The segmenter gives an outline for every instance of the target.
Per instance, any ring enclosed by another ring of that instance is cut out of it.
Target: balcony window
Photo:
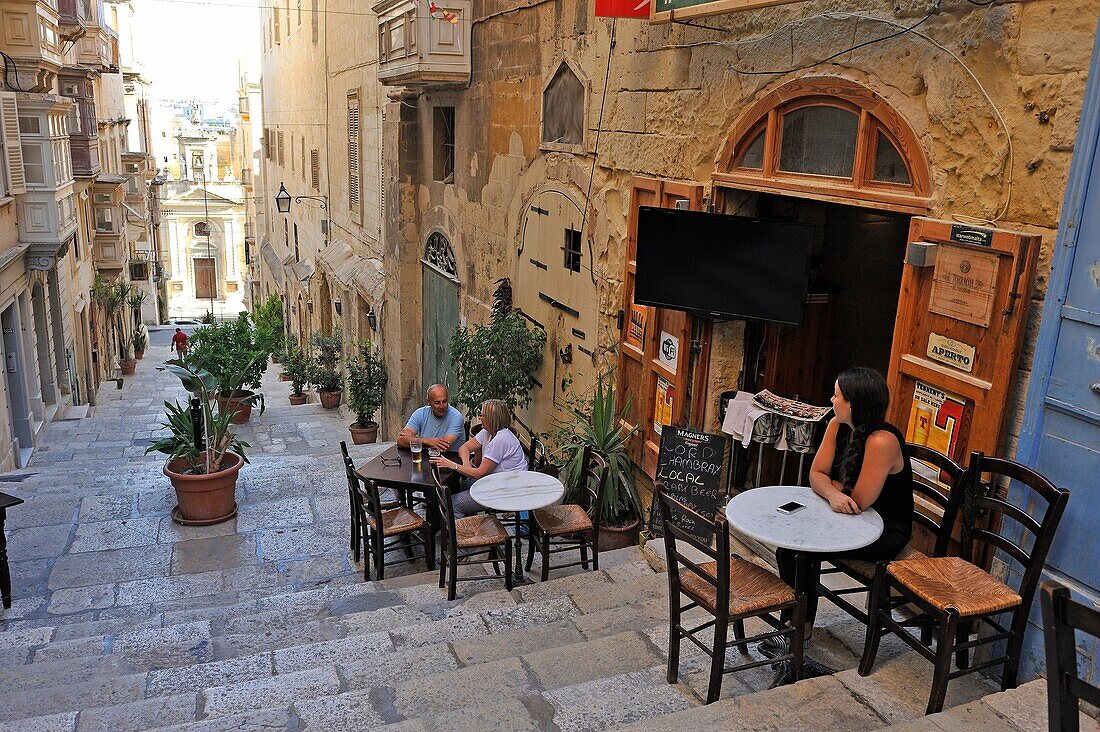
[[[42,146],[37,143],[22,144],[23,162],[26,182],[29,184],[46,185],[46,175],[44,155]]]
[[[96,231],[102,233],[114,233],[113,212],[111,208],[107,207],[95,207]]]
[[[19,130],[21,135],[41,135],[41,129],[40,118],[32,116],[21,116],[19,119]]]

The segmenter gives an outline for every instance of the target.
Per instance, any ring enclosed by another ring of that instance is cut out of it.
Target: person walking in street
[[[181,328],[177,327],[175,333],[172,338],[171,345],[171,350],[175,351],[177,359],[183,360],[189,344],[189,338],[187,334],[183,332]]]

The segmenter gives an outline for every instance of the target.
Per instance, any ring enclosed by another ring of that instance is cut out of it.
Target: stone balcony
[[[471,53],[470,48],[472,3],[468,0],[448,0],[440,10],[457,17],[457,24],[430,14],[428,2],[415,3],[411,0],[384,0],[373,7],[378,17],[379,60],[378,78],[384,85],[407,87],[414,89],[444,88],[464,85],[469,82],[471,70]]]

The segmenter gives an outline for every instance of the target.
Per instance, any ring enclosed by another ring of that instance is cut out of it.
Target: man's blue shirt
[[[460,412],[454,406],[449,406],[445,415],[441,419],[435,416],[430,406],[426,405],[415,410],[408,422],[407,427],[411,429],[421,438],[436,438],[454,435],[457,441],[462,441],[464,433],[464,421]]]

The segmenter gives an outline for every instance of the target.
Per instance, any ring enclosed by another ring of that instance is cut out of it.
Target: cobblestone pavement
[[[0,476],[4,491],[23,497],[27,503],[10,511],[7,523],[15,605],[2,616],[9,624],[61,623],[142,615],[142,604],[197,595],[232,594],[240,587],[270,586],[273,591],[307,582],[323,583],[359,571],[348,561],[347,488],[339,461],[339,440],[347,439],[349,418],[340,410],[323,410],[316,402],[296,407],[288,405],[289,383],[278,381],[279,366],[269,367],[262,389],[267,398],[267,410],[236,431],[250,445],[250,464],[241,472],[237,492],[239,512],[235,519],[212,527],[182,527],[168,516],[175,502],[173,489],[161,472],[164,456],[144,451],[162,433],[163,402],[187,396],[177,378],[156,369],[167,355],[171,328],[154,333],[150,350],[119,391],[111,380],[102,384],[92,416],[48,424],[27,468]],[[369,459],[386,445],[351,447],[357,461]]]

